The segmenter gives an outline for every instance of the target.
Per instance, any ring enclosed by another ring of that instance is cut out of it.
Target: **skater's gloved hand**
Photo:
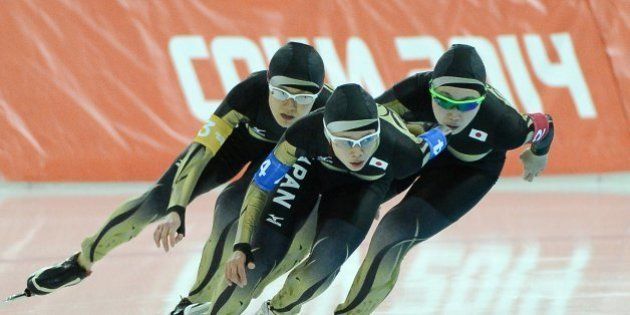
[[[527,149],[519,156],[522,162],[524,167],[524,171],[523,178],[527,181],[532,182],[534,178],[540,174],[545,168],[547,164],[548,156],[547,154],[541,155],[537,155],[532,152],[531,149]]]
[[[165,218],[156,228],[154,234],[154,242],[159,249],[161,242],[165,252],[167,252],[179,242],[183,239],[184,235],[177,232],[181,224],[180,216],[175,212],[170,212]]]
[[[248,262],[247,261],[247,254],[239,250],[235,250],[226,265],[225,271],[225,275],[228,286],[235,284],[242,288],[247,285],[247,280],[245,267],[246,261],[247,263],[247,268],[251,270],[255,268],[255,264],[251,261]]]

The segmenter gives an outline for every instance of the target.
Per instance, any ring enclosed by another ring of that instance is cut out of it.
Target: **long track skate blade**
[[[20,293],[10,296],[3,301],[3,303],[8,303],[19,299],[28,297],[29,295],[25,292],[21,292],[23,293]]]

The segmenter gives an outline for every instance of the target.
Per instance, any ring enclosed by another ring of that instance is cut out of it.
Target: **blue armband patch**
[[[426,142],[429,146],[430,152],[430,159],[432,159],[443,151],[447,146],[447,140],[445,134],[439,128],[435,127],[424,133],[418,136],[420,138]]]
[[[274,189],[279,182],[289,170],[290,166],[286,165],[279,161],[276,157],[272,151],[268,156],[262,164],[254,176],[254,182],[264,191],[268,192]]]

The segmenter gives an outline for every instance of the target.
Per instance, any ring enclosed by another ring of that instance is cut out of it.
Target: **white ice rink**
[[[466,216],[448,229],[414,248],[406,258],[396,287],[378,310],[378,314],[630,314],[630,173],[586,176],[546,176],[529,183],[517,178],[502,179],[486,198]],[[140,236],[112,252],[94,267],[94,273],[80,285],[62,290],[46,297],[36,297],[0,306],[0,314],[166,314],[188,290],[195,276],[202,246],[209,233],[212,208],[217,195],[215,191],[196,200],[187,213],[187,238],[168,254],[156,248],[151,237],[153,229],[150,225]],[[83,238],[95,232],[117,205],[125,199],[143,191],[149,183],[119,184],[14,184],[0,184],[0,295],[7,296],[22,290],[28,275],[41,267],[61,261],[78,249]],[[368,237],[363,245],[347,261],[332,286],[322,295],[304,305],[302,314],[329,314],[343,300],[367,247]],[[253,301],[245,314],[252,314],[259,305],[281,287],[282,281],[277,281],[266,289],[261,298]]]

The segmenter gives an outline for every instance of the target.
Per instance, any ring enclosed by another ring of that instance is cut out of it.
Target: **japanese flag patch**
[[[469,136],[470,137],[474,139],[478,140],[482,142],[485,142],[487,138],[488,134],[486,132],[472,128],[470,131]]]
[[[383,170],[386,170],[388,166],[388,163],[384,161],[374,157],[372,157],[369,163],[369,165],[379,168]]]

